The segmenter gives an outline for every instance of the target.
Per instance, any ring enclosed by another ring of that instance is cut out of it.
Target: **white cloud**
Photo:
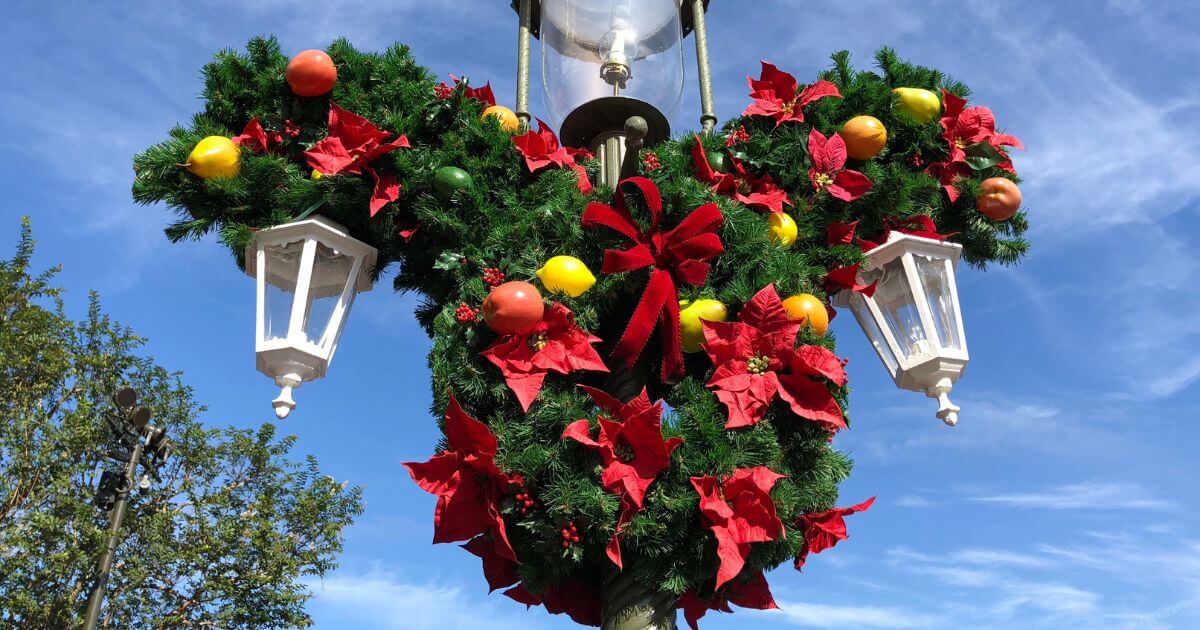
[[[738,611],[738,614],[750,613],[771,621],[781,622],[800,627],[824,628],[926,628],[940,624],[938,617],[894,607],[864,606],[846,606],[805,603],[790,601],[778,601],[779,609],[770,611]]]
[[[1174,504],[1169,501],[1153,498],[1147,489],[1137,484],[1124,482],[1083,482],[1052,487],[1037,492],[987,495],[970,497],[971,501],[997,504],[1026,509],[1070,510],[1075,509],[1114,510],[1159,510],[1172,508]]]
[[[897,507],[914,508],[922,508],[935,506],[937,503],[921,495],[904,495],[897,498],[894,503]]]
[[[542,626],[538,621],[544,617],[544,611],[536,610],[522,616],[520,605],[507,600],[492,602],[467,594],[460,587],[405,580],[404,576],[378,567],[365,573],[355,573],[342,570],[321,581],[308,583],[314,594],[309,610],[320,627],[322,621],[346,623],[346,627],[362,627],[386,630],[476,630],[483,627],[492,630],[532,630]]]

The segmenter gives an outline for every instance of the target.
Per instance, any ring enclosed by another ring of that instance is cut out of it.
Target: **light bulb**
[[[629,4],[619,4],[613,8],[609,30],[600,41],[598,53],[602,60],[601,77],[614,88],[625,89],[628,80],[632,78],[631,63],[638,56],[638,35],[631,25]]]

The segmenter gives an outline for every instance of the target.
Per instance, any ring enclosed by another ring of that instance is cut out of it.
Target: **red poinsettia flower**
[[[598,418],[600,429],[599,440],[593,440],[590,435],[590,422],[586,419],[578,420],[567,427],[562,435],[563,439],[570,439],[599,452],[604,465],[600,480],[607,491],[622,498],[621,509],[616,530],[608,546],[608,556],[618,567],[622,567],[619,537],[624,527],[644,505],[645,493],[658,474],[669,468],[671,453],[684,441],[680,438],[663,439],[661,423],[662,400],[651,405],[645,390],[636,398],[625,404],[596,389],[583,387],[598,405],[608,413],[619,418],[620,422],[602,416]]]
[[[712,190],[718,194],[734,198],[751,208],[761,211],[765,210],[776,213],[783,212],[783,205],[792,205],[786,191],[778,187],[769,174],[759,177],[753,176],[741,161],[731,155],[727,157],[732,168],[732,173],[718,172],[712,168],[700,139],[696,136],[692,151],[696,177],[700,181],[711,185]]]
[[[504,335],[480,354],[502,370],[507,384],[526,412],[540,391],[547,373],[553,371],[563,375],[582,370],[608,372],[608,368],[591,344],[602,342],[600,338],[591,335],[575,324],[573,313],[563,305],[555,303],[546,311],[541,322],[529,333]]]
[[[593,154],[587,150],[561,146],[559,140],[552,130],[542,120],[537,119],[539,129],[536,133],[531,130],[512,139],[514,145],[524,158],[528,169],[532,173],[552,165],[561,168],[569,168],[575,171],[579,178],[578,185],[581,193],[589,195],[593,188],[583,167],[576,163],[576,157],[592,158]]]
[[[474,88],[470,87],[466,80],[451,73],[449,75],[454,86],[452,86],[443,81],[439,85],[434,88],[435,96],[440,100],[447,100],[453,95],[454,89],[461,85],[464,86],[463,97],[470,99],[475,100],[481,103],[486,107],[493,106],[497,104],[494,94],[490,86],[490,82],[479,88]]]
[[[809,175],[813,188],[819,192],[824,190],[833,197],[849,203],[861,197],[872,188],[873,184],[862,172],[844,169],[848,155],[844,140],[836,133],[828,139],[814,127],[809,134],[808,146],[811,164]]]
[[[690,481],[700,497],[699,506],[703,519],[717,541],[717,552],[720,562],[714,590],[718,590],[740,573],[751,550],[751,544],[779,539],[785,535],[784,527],[777,514],[770,490],[777,481],[784,477],[764,466],[751,468],[739,468],[731,475],[722,479],[709,476],[691,477]]]
[[[923,172],[939,181],[947,195],[948,199],[952,203],[956,201],[960,194],[958,187],[959,180],[973,176],[972,170],[966,162],[947,161],[931,163]]]
[[[810,103],[826,96],[841,97],[840,93],[834,84],[825,80],[821,80],[800,90],[794,75],[781,71],[773,64],[763,61],[759,80],[747,77],[750,88],[750,95],[754,102],[743,111],[743,116],[768,116],[774,118],[777,126],[785,122],[805,122],[803,108]]]
[[[518,561],[506,534],[505,523],[499,511],[499,502],[505,490],[521,481],[520,477],[505,474],[496,466],[497,440],[486,425],[465,413],[451,394],[445,418],[445,428],[449,449],[425,462],[409,462],[404,465],[416,483],[425,491],[438,497],[434,522],[435,526],[434,543],[465,541],[485,533],[489,535],[496,554],[513,562]]]
[[[861,264],[856,264],[837,268],[828,272],[824,284],[824,288],[827,294],[832,295],[843,290],[849,290],[855,292],[860,292],[869,297],[874,295],[877,285],[877,281],[867,285],[859,283],[857,277]],[[861,241],[864,247],[869,248],[878,244]]]
[[[731,604],[744,608],[766,610],[779,608],[774,600],[764,575],[760,570],[745,581],[729,583],[722,592],[707,600],[699,598],[694,589],[688,591],[678,600],[676,607],[683,610],[685,619],[692,630],[698,630],[698,621],[710,610],[732,614]]]
[[[282,142],[282,135],[278,132],[267,133],[262,126],[259,118],[255,117],[248,122],[241,134],[232,137],[231,140],[234,144],[245,147],[255,153],[266,153],[273,152]]]
[[[501,588],[511,586],[519,582],[518,563],[497,552],[495,544],[485,536],[477,536],[461,547],[481,559],[485,578],[489,586],[489,593]]]
[[[528,590],[522,583],[504,592],[504,595],[529,607],[543,604],[549,614],[566,614],[578,624],[588,626],[601,626],[601,600],[594,587],[578,579],[572,579],[560,587],[550,589],[539,596]]]
[[[744,125],[740,125],[738,129],[727,137],[726,143],[726,147],[731,147],[736,144],[739,143],[747,142],[750,138],[749,134]]]
[[[834,546],[840,541],[849,538],[844,518],[852,514],[865,511],[870,508],[876,497],[871,498],[859,504],[845,508],[836,508],[822,512],[802,514],[795,523],[803,532],[806,544],[800,554],[796,557],[794,566],[797,570],[801,569],[805,562],[809,553],[816,554]]]
[[[373,160],[396,149],[410,147],[408,139],[402,134],[392,141],[386,141],[393,134],[379,129],[368,120],[331,103],[328,121],[328,136],[315,144],[312,148],[305,152],[310,166],[324,175],[335,175],[344,173],[357,174],[368,173],[375,183],[369,206],[371,216],[375,216],[382,207],[398,198],[400,187],[395,176],[379,173],[369,165]]]
[[[767,409],[777,395],[799,416],[820,423],[833,431],[846,427],[840,407],[825,384],[811,377],[822,377],[840,386],[846,384],[846,376],[840,360],[826,349],[815,346],[794,347],[802,323],[789,318],[773,285],[769,285],[756,294],[742,309],[737,322],[704,322],[705,348],[716,369],[707,385],[728,410],[727,429],[752,426],[762,419]]]
[[[964,161],[966,157],[965,149],[970,145],[986,141],[1007,159],[998,166],[1012,173],[1012,166],[1003,147],[1024,148],[1020,140],[1014,136],[995,132],[995,116],[989,108],[981,106],[967,108],[965,100],[943,89],[943,114],[939,121],[944,131],[943,137],[947,142],[949,154],[948,162],[955,163]]]

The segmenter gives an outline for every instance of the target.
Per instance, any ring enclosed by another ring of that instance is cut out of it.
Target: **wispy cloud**
[[[467,594],[459,587],[408,580],[397,572],[376,568],[363,574],[342,570],[322,581],[313,581],[308,586],[315,592],[310,610],[320,627],[322,619],[342,622],[346,628],[353,622],[359,627],[375,628],[383,630],[477,630],[482,627],[491,630],[532,630],[540,627],[544,613],[538,611],[525,615],[521,614],[521,608],[506,600],[497,604]]]
[[[936,616],[896,607],[862,606],[846,606],[806,603],[791,601],[778,601],[779,609],[770,611],[739,611],[739,613],[752,612],[756,616],[775,622],[783,622],[793,626],[815,628],[927,628],[940,625],[942,621]]]
[[[895,500],[894,504],[899,507],[912,508],[922,508],[935,506],[937,503],[921,495],[902,495]]]
[[[1147,489],[1138,484],[1123,482],[1083,482],[1052,487],[1036,492],[972,496],[968,500],[1028,509],[1073,510],[1081,509],[1100,510],[1160,510],[1172,508],[1176,504],[1166,500],[1153,498]]]

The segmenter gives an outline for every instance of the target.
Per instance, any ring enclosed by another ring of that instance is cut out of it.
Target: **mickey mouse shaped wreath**
[[[1007,150],[1020,142],[999,132],[990,109],[965,104],[966,87],[880,50],[879,73],[856,71],[844,53],[808,86],[769,62],[751,82],[747,108],[717,136],[690,134],[644,149],[640,174],[614,187],[592,185],[598,166],[587,152],[563,146],[546,125],[516,136],[483,111],[497,102],[489,87],[473,88],[465,78],[439,83],[400,46],[372,55],[339,40],[326,50],[337,76],[328,93],[299,97],[286,84],[288,59],[272,39],[255,39],[246,55],[222,52],[205,70],[204,112],[135,159],[135,198],[144,203],[164,201],[183,216],[167,232],[174,241],[213,232],[239,255],[256,232],[317,211],[379,250],[377,274],[393,265],[396,290],[420,293],[416,319],[433,340],[429,355],[433,402],[446,438],[427,461],[405,464],[418,486],[435,497],[434,542],[457,542],[480,560],[489,590],[587,625],[669,627],[677,606],[693,629],[706,612],[774,608],[767,572],[788,561],[798,567],[847,537],[846,519],[871,501],[839,508],[837,488],[851,468],[833,438],[852,424],[846,411],[847,378],[824,317],[830,290],[874,291],[856,279],[863,253],[894,230],[953,239],[971,264],[1013,263],[1025,252],[1023,213],[999,221],[977,209],[982,183],[990,177],[1017,180]],[[180,166],[206,137],[233,138],[240,130],[228,170],[209,178]],[[861,115],[879,122],[868,159],[856,159],[839,131]],[[547,271],[566,261],[587,272],[578,287]],[[896,88],[922,89],[924,115],[916,116]],[[786,209],[794,221],[782,246],[772,217]],[[466,184],[446,192],[446,166]],[[400,436],[408,419],[385,425]],[[803,295],[805,309],[780,300]],[[926,94],[941,100],[938,118]]]

